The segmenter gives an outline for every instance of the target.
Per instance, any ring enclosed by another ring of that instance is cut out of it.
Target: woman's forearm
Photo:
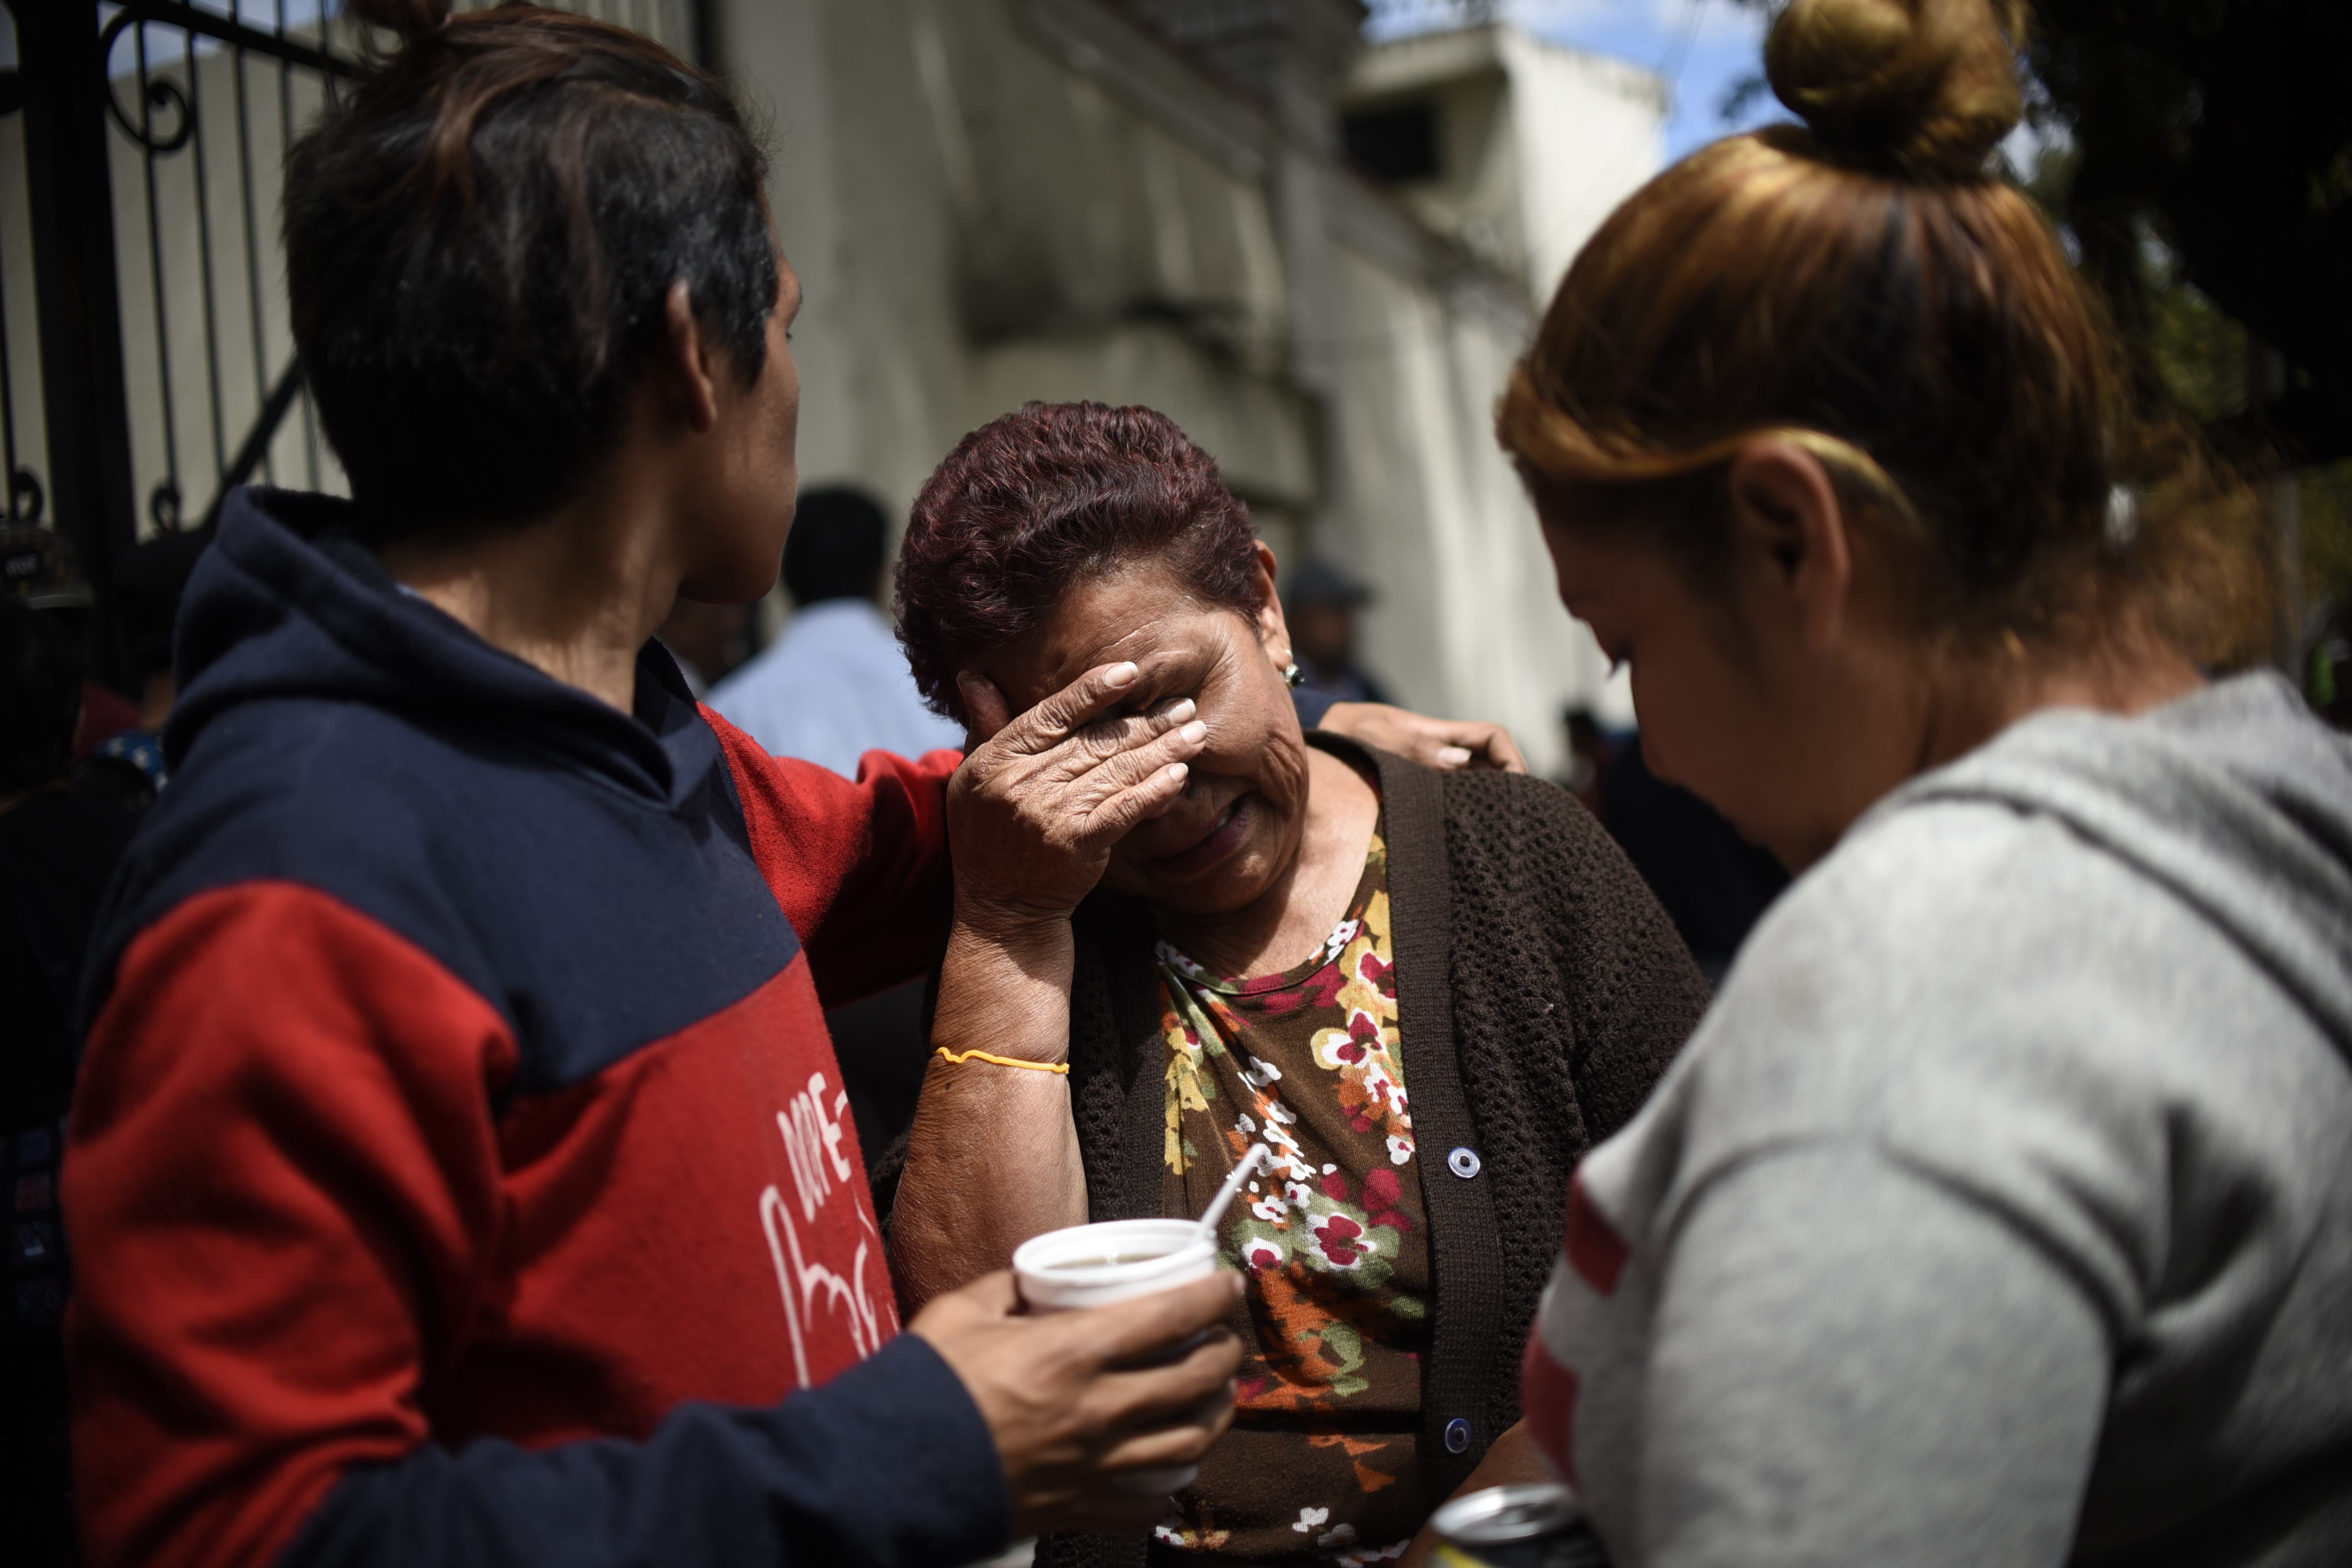
[[[935,1051],[928,1068],[893,1212],[891,1258],[903,1305],[910,1314],[937,1295],[1004,1266],[1021,1241],[1087,1219],[1087,1193],[1066,1076],[1022,1066],[1066,1061],[1075,947],[1068,914],[1098,884],[1119,837],[1179,798],[1207,734],[1189,697],[1137,712],[1113,713],[1142,674],[1134,661],[1102,665],[1017,716],[988,678],[966,669],[957,678],[975,745],[950,784],[947,811],[958,894],[933,1029],[933,1046],[958,1056],[979,1050],[1013,1062],[951,1061]]]
[[[904,1312],[910,1315],[933,1297],[1007,1265],[1013,1248],[1034,1235],[1087,1220],[1086,1185],[1065,1075],[980,1060],[950,1062],[935,1053],[929,1063],[911,1132],[892,1225],[891,1258]],[[1074,945],[1066,920],[998,931],[960,918],[952,931],[941,974],[932,1039],[934,1047],[1053,1064],[1066,1061]]]

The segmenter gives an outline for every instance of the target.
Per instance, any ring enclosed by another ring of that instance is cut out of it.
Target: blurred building
[[[1366,47],[1358,0],[575,0],[722,66],[772,126],[774,211],[808,300],[797,333],[804,479],[864,484],[900,510],[959,437],[1025,400],[1088,397],[1160,406],[1216,456],[1280,555],[1339,560],[1380,591],[1363,623],[1363,655],[1412,706],[1508,722],[1542,771],[1560,763],[1557,713],[1598,693],[1603,661],[1559,606],[1534,521],[1491,436],[1491,407],[1565,262],[1613,204],[1659,166],[1664,89],[1654,77],[1489,24]],[[8,373],[12,514],[36,510],[93,542],[96,577],[139,536],[202,521],[223,486],[248,477],[339,487],[291,371],[276,213],[281,153],[357,50],[346,26],[305,0],[145,5],[139,12],[60,0],[38,9],[35,53],[108,80],[112,104],[43,71],[24,113],[0,104],[0,331]],[[33,121],[91,178],[27,180]],[[57,341],[89,361],[67,379],[48,373],[38,345]],[[38,281],[70,266],[90,297],[74,300]],[[110,248],[112,279],[87,261]]]
[[[1561,704],[1597,692],[1604,664],[1559,605],[1534,520],[1491,435],[1491,407],[1567,259],[1614,203],[1659,166],[1664,89],[1647,73],[1550,47],[1499,24],[1365,47],[1352,0],[738,0],[720,14],[725,59],[776,114],[775,211],[809,298],[795,339],[804,383],[801,461],[809,480],[854,479],[903,503],[962,433],[1030,398],[1145,402],[1166,411],[1217,458],[1281,557],[1342,560],[1381,592],[1365,617],[1363,655],[1415,707],[1508,722],[1540,768],[1552,765]]]
[[[1661,167],[1665,85],[1653,73],[1621,61],[1550,45],[1510,26],[1491,24],[1398,38],[1361,52],[1350,71],[1342,122],[1343,145],[1353,162],[1389,186],[1409,212],[1507,275],[1521,277],[1539,311],[1580,246],[1613,209]]]

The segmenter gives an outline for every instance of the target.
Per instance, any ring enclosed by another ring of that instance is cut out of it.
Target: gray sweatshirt
[[[1759,925],[1701,1028],[1637,1121],[1585,1161],[1530,1358],[1528,1409],[1539,1440],[1570,1458],[1590,1510],[1620,1565],[2352,1564],[2352,744],[2316,723],[2284,682],[2263,675],[2230,680],[2137,719],[2047,711],[1884,801]]]

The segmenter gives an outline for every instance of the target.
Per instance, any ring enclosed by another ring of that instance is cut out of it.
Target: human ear
[[[1278,563],[1270,547],[1262,540],[1255,543],[1258,605],[1252,617],[1262,645],[1278,669],[1296,661],[1278,592]]]
[[[696,434],[707,434],[717,425],[719,366],[693,311],[690,289],[686,280],[674,280],[664,299],[666,349],[664,369],[677,384],[680,410]]]
[[[1777,599],[1805,646],[1820,650],[1836,642],[1845,627],[1853,585],[1853,556],[1845,510],[1825,468],[1815,456],[1789,441],[1768,438],[1750,443],[1732,461],[1727,478],[1730,536],[1744,564],[1754,564],[1769,596]]]

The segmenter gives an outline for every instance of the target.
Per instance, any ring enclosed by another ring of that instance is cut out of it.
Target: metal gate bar
[[[23,97],[26,192],[31,231],[39,336],[41,400],[49,456],[47,509],[57,526],[73,540],[95,594],[91,652],[100,675],[121,680],[124,665],[113,621],[113,562],[136,539],[108,156],[103,63],[93,11],[51,0],[7,0],[16,24]]]

